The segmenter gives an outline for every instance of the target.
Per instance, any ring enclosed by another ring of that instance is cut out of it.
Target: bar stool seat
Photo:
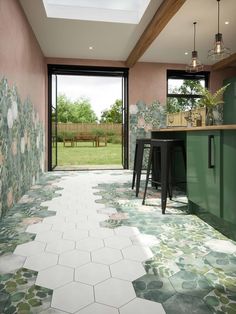
[[[150,173],[151,168],[152,164],[157,163],[156,157],[154,159],[154,154],[155,150],[158,150],[160,156],[160,160],[159,165],[154,164],[155,168],[159,166],[160,174],[160,181],[157,181],[157,179],[152,177],[151,181],[155,184],[161,184],[161,202],[162,214],[165,214],[167,195],[168,191],[169,193],[170,200],[172,196],[172,180],[171,182],[172,175],[171,170],[172,166],[171,155],[173,152],[175,147],[180,147],[183,155],[184,164],[186,170],[186,157],[184,141],[179,139],[152,139],[150,145],[149,157],[147,171],[143,201],[142,203],[144,206],[145,202],[146,196]]]
[[[132,185],[132,189],[134,189],[135,183],[136,180],[136,197],[138,196],[140,187],[140,182],[143,164],[143,160],[144,150],[148,148],[149,149],[150,149],[151,139],[146,138],[142,138],[140,139],[136,139],[136,143],[134,161],[133,174]]]

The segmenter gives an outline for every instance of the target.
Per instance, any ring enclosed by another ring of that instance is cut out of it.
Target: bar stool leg
[[[149,178],[151,168],[152,160],[153,152],[153,148],[151,144],[149,155],[148,165],[147,170],[146,179],[144,193],[143,198],[142,205],[145,205],[145,201],[147,189]]]
[[[133,190],[135,184],[135,180],[137,169],[137,149],[138,145],[136,143],[135,152],[134,161],[133,172],[132,187]]]
[[[162,214],[165,214],[166,205],[167,197],[168,184],[170,160],[170,148],[167,142],[163,145],[161,145],[161,202]]]
[[[142,170],[143,156],[144,148],[144,144],[140,144],[138,147],[137,158],[137,171],[136,176],[137,174],[136,183],[136,197],[138,197],[140,186],[141,174]]]

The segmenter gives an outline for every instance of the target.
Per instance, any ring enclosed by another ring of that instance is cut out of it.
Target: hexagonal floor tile
[[[7,273],[12,272],[22,267],[23,267],[26,257],[25,256],[21,256],[15,255],[11,253],[8,253],[8,254],[0,256],[0,274],[4,274]]]
[[[90,263],[76,269],[75,272],[75,280],[84,283],[92,285],[94,285],[111,277],[109,269],[109,267],[105,265],[94,263]]]
[[[219,268],[220,269],[224,272],[228,274],[235,272],[236,258],[236,256],[235,255],[217,252],[209,252],[204,258],[205,261],[207,261],[207,263],[215,268]]]
[[[104,239],[112,236],[113,234],[114,236],[114,231],[112,229],[106,228],[95,228],[97,229],[93,229],[89,231],[90,236],[92,237]]]
[[[83,250],[88,251],[90,252],[98,249],[104,247],[104,243],[101,239],[90,237],[83,239],[76,242],[76,248]]]
[[[138,298],[136,298],[130,302],[122,307],[120,309],[120,314],[141,314],[145,313],[152,314],[164,314],[166,313],[163,307],[160,303],[150,301]]]
[[[211,239],[211,240],[205,242],[204,245],[208,247],[213,251],[223,253],[234,254],[232,253],[236,252],[236,246],[232,241],[228,240]]]
[[[115,227],[114,232],[118,235],[130,237],[134,236],[138,234],[140,234],[140,232],[137,227],[123,226],[121,226],[116,228]]]
[[[77,224],[77,228],[79,229],[83,229],[88,230],[98,228],[100,227],[100,225],[98,221],[78,221]]]
[[[133,284],[137,297],[156,302],[162,303],[175,294],[176,292],[170,282],[169,279],[160,277],[155,275],[149,275],[147,274],[142,277],[138,278],[137,280],[133,281]]]
[[[112,307],[104,305],[97,303],[92,303],[92,304],[83,309],[76,313],[77,314],[119,314],[119,310]]]
[[[75,242],[70,240],[65,240],[61,239],[56,241],[48,243],[46,247],[46,251],[58,254],[60,254],[67,251],[73,250],[75,247]]]
[[[58,255],[50,253],[43,252],[40,254],[36,255],[27,257],[27,258],[24,265],[25,268],[33,270],[38,271],[42,270],[57,264],[58,259]]]
[[[150,247],[156,245],[160,243],[160,239],[159,241],[155,236],[146,234],[141,234],[131,237],[131,240],[134,245],[148,246]]]
[[[146,274],[145,270],[142,264],[139,262],[127,260],[122,260],[110,266],[112,277],[132,281]]]
[[[37,223],[35,224],[29,225],[26,230],[27,232],[32,233],[36,233],[43,232],[51,230],[52,226],[51,224]]]
[[[120,250],[105,247],[91,253],[92,261],[108,265],[112,264],[122,259],[123,258]]]
[[[136,297],[135,292],[133,288],[131,283],[119,279],[111,278],[99,284],[94,287],[95,295],[95,300],[99,303],[100,303],[116,307],[119,307],[127,303]]]
[[[53,231],[52,230],[48,231],[44,231],[37,233],[35,240],[48,243],[55,241],[62,238],[62,232],[57,231]]]
[[[66,312],[51,308],[49,308],[45,310],[41,312],[39,313],[41,314],[68,314]]]
[[[76,250],[71,250],[73,251],[66,252],[60,255],[59,260],[59,264],[76,268],[77,267],[81,266],[90,262],[91,261],[90,257],[90,253],[88,252]]]
[[[27,256],[36,255],[44,251],[45,247],[46,247],[46,243],[39,242],[35,241],[31,241],[26,243],[18,245],[14,251],[14,254],[23,256]]]
[[[66,217],[66,219],[67,222],[76,222],[74,223],[81,222],[86,222],[88,221],[87,216],[88,215],[82,214],[72,214]]]
[[[130,239],[126,237],[118,236],[117,235],[115,236],[104,239],[105,246],[118,249],[121,249],[129,246],[133,244],[132,243]]]
[[[71,268],[59,265],[54,266],[41,271],[39,271],[36,281],[36,285],[42,286],[50,289],[54,289],[61,286],[65,285],[65,284],[73,281],[74,270]]]
[[[71,222],[65,222],[63,223],[56,223],[52,225],[52,230],[55,231],[59,231],[63,232],[73,230],[71,229],[75,229],[76,225],[75,223]]]
[[[187,314],[191,313],[202,314],[211,314],[213,313],[207,305],[200,298],[189,295],[180,294],[176,294],[170,298],[165,302],[164,301],[163,306],[167,313],[173,314],[176,313]]]
[[[59,216],[50,216],[52,217],[47,217],[43,219],[43,223],[52,224],[60,223],[64,223],[65,221],[65,217]]]
[[[52,298],[52,307],[56,308],[60,310],[65,311],[70,313],[74,313],[84,307],[94,302],[94,298],[93,289],[92,287],[81,283],[73,282],[71,283],[66,285],[62,287],[55,290],[54,290]]]
[[[92,214],[88,215],[88,221],[94,221],[101,222],[109,219],[109,216],[107,215],[95,213],[96,214]]]
[[[123,254],[126,259],[135,260],[133,261],[138,261],[142,262],[154,256],[151,250],[147,247],[141,246],[133,245],[126,248],[122,249]]]
[[[180,271],[169,278],[176,291],[183,294],[188,294],[194,296],[200,297],[201,298],[208,294],[213,288],[205,277],[196,273],[187,271]]]
[[[88,230],[80,230],[76,229],[73,229],[66,231],[63,233],[63,237],[64,239],[77,241],[88,237]]]

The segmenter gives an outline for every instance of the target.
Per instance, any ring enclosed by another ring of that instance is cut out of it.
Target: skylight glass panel
[[[108,22],[119,23],[138,24],[146,10],[151,0],[43,0],[44,5],[47,17],[52,18],[73,19],[80,20],[95,21]]]

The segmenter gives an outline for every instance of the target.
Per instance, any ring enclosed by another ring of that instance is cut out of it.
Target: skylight
[[[43,2],[47,16],[47,17],[52,18],[73,19],[80,20],[95,21],[108,22],[119,23],[138,24],[140,21],[147,7],[151,0],[43,0]]]

